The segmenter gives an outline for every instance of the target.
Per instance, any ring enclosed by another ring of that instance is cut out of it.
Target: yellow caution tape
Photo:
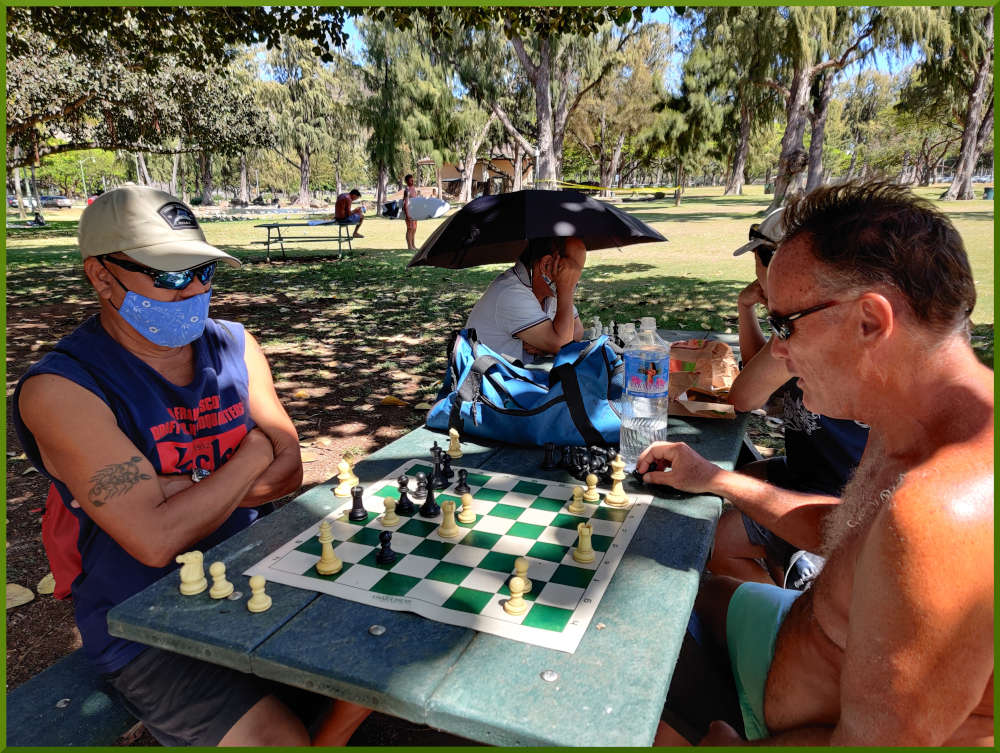
[[[608,187],[589,184],[582,184],[565,181],[560,181],[552,179],[543,179],[535,182],[538,183],[556,183],[559,188],[573,188],[587,190],[602,190],[613,191],[619,193],[654,193],[659,191],[664,193],[676,191],[678,186],[664,187],[642,187],[628,188]]]

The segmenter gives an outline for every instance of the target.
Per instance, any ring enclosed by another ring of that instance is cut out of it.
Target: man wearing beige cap
[[[100,311],[63,339],[21,378],[13,399],[13,419],[28,458],[52,481],[44,536],[59,588],[71,583],[75,614],[85,652],[126,704],[163,745],[309,745],[305,724],[275,694],[283,691],[242,673],[110,636],[107,627],[107,610],[176,568],[176,555],[191,550],[205,551],[255,521],[258,506],[297,490],[303,477],[296,430],[276,396],[268,363],[255,339],[237,323],[208,318],[213,276],[219,262],[238,268],[239,260],[208,244],[190,208],[167,193],[130,184],[102,195],[82,214],[78,236],[84,272],[98,296]]]

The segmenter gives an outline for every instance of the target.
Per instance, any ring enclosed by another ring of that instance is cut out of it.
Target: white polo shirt
[[[547,297],[540,305],[530,286],[528,270],[519,260],[514,266],[494,279],[470,313],[466,327],[476,329],[478,340],[509,359],[529,363],[532,357],[524,353],[523,343],[515,335],[547,320],[554,320],[557,308],[557,300],[554,295]],[[574,318],[578,315],[574,305]]]

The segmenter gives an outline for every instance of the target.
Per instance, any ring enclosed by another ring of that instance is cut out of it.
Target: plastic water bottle
[[[668,435],[668,386],[670,345],[658,336],[654,317],[645,317],[640,320],[640,329],[627,345],[624,354],[626,387],[621,406],[622,418],[620,441],[620,451],[628,472],[634,470],[638,456],[652,442],[666,440]]]

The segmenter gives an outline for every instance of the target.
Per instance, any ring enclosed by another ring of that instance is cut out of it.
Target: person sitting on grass
[[[772,518],[772,508],[799,494],[825,497],[824,504],[835,504],[862,457],[868,435],[868,427],[852,420],[831,418],[813,413],[804,407],[802,393],[784,362],[771,356],[773,341],[766,339],[756,315],[756,305],[767,306],[767,268],[784,233],[784,209],[771,212],[760,224],[751,225],[748,242],[734,252],[735,256],[753,252],[757,279],[741,291],[738,301],[740,349],[744,364],[728,395],[736,410],[747,411],[763,406],[775,392],[781,396],[785,455],[749,463],[738,470],[749,478],[728,489],[726,499],[734,505],[723,512],[718,524],[708,569],[714,574],[805,589],[822,567],[822,558],[807,551],[804,542],[813,539],[813,531],[798,539],[793,525],[784,524],[790,542],[761,522]],[[804,519],[804,526],[819,525]]]
[[[536,356],[555,354],[565,345],[582,337],[583,327],[574,303],[575,292],[586,261],[586,248],[579,238],[546,238],[531,240],[516,264],[493,280],[470,313],[465,328],[475,328],[478,341],[513,360],[529,362]]]
[[[213,276],[219,262],[239,267],[239,260],[208,244],[190,208],[167,193],[131,184],[102,194],[82,214],[77,235],[85,276],[97,295],[100,309],[21,376],[12,399],[12,417],[25,454],[55,487],[47,524],[64,533],[54,538],[77,548],[70,558],[50,552],[50,560],[70,563],[74,612],[86,654],[124,705],[164,745],[308,746],[311,740],[302,716],[328,710],[331,701],[218,665],[111,636],[107,622],[108,610],[177,568],[176,555],[192,550],[206,551],[254,522],[259,506],[299,489],[303,473],[296,429],[278,399],[267,361],[257,341],[238,323],[208,318]],[[343,745],[369,711],[337,700],[323,727],[327,744]]]
[[[761,745],[928,746],[994,746],[994,583],[994,374],[978,360],[969,342],[970,319],[977,293],[962,239],[945,214],[897,184],[874,182],[823,187],[787,205],[786,232],[768,269],[767,305],[774,336],[770,352],[797,378],[807,409],[819,414],[862,421],[872,428],[860,465],[836,505],[817,501],[772,508],[764,523],[780,531],[785,519],[821,517],[808,548],[826,555],[826,564],[809,590],[803,592],[718,576],[704,577],[695,605],[696,615],[729,657],[747,739]],[[636,463],[645,481],[697,493],[716,488],[721,470],[681,442],[651,444]],[[714,721],[701,745],[740,745],[745,742],[729,724]]]
[[[363,203],[355,209],[352,203],[360,199],[361,193],[359,189],[353,188],[349,193],[342,193],[336,198],[334,215],[336,221],[343,223],[357,225],[353,234],[352,238],[363,238],[359,231],[364,219],[365,209]]]

